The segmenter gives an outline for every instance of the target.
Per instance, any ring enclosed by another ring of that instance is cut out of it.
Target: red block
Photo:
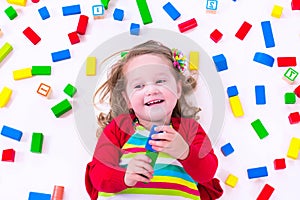
[[[78,23],[77,30],[76,32],[81,35],[84,35],[86,31],[88,23],[88,21],[89,17],[85,15],[80,15],[79,21]]]
[[[15,150],[11,149],[5,149],[7,150],[3,150],[2,155],[2,161],[14,162],[15,156]]]
[[[278,68],[279,67],[286,67],[295,66],[297,65],[296,61],[296,57],[277,57]]]
[[[291,2],[291,6],[292,10],[300,10],[300,0],[292,0]]]
[[[291,112],[289,116],[288,116],[290,124],[295,124],[300,122],[300,116],[299,112],[293,112],[292,114]]]
[[[77,33],[78,32],[71,32],[73,33],[69,33],[68,36],[70,41],[72,45],[80,42],[80,39]]]
[[[197,27],[197,22],[195,18],[193,18],[189,20],[182,23],[178,24],[178,27],[181,33],[185,32],[193,28]]]
[[[27,27],[23,32],[24,35],[35,45],[42,39],[29,27]]]
[[[250,30],[252,26],[252,25],[245,21],[244,22],[239,29],[235,35],[235,36],[241,40],[243,40]]]
[[[216,29],[210,34],[210,38],[216,43],[221,40],[221,39],[223,35],[221,32]]]
[[[259,195],[256,200],[268,200],[271,196],[274,190],[275,189],[271,186],[267,184],[266,183]]]
[[[300,97],[300,84],[294,91],[294,92],[299,99]]]
[[[40,1],[38,0],[32,0],[33,3],[38,3]]]
[[[275,159],[274,162],[274,166],[275,170],[284,169],[286,168],[285,158],[281,158],[283,159]]]

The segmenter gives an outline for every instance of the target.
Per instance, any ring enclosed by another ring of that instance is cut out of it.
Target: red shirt
[[[129,187],[124,182],[124,178],[126,169],[119,167],[120,158],[122,155],[122,147],[134,132],[133,121],[135,119],[135,115],[121,114],[110,122],[104,129],[103,132],[99,138],[95,149],[92,161],[87,164],[85,179],[86,189],[92,200],[97,200],[99,191],[110,193],[117,193]],[[212,180],[218,165],[218,161],[216,156],[213,151],[210,141],[208,137],[199,123],[193,119],[189,118],[178,118],[172,117],[171,120],[173,128],[182,136],[189,145],[189,154],[186,159],[179,161],[187,172],[194,180],[200,184],[204,184]],[[202,196],[201,194],[201,200],[205,200]]]

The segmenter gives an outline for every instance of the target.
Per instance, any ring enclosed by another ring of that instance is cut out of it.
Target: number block
[[[49,98],[51,91],[51,87],[43,83],[41,83],[37,90],[37,93],[47,98]]]
[[[225,182],[225,184],[233,188],[235,187],[238,181],[238,177],[232,174],[229,174]]]
[[[295,70],[292,68],[288,68],[286,72],[285,72],[283,77],[281,78],[284,80],[288,83],[291,84],[293,84],[297,77],[299,73]]]
[[[104,6],[102,5],[96,5],[92,6],[92,12],[94,19],[103,19],[104,17]]]
[[[218,6],[218,1],[216,0],[207,0],[206,7],[206,13],[208,13],[215,14],[217,10]]]

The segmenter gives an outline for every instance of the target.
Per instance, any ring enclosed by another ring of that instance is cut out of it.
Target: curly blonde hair
[[[103,103],[108,97],[109,99],[110,110],[107,114],[102,112],[101,111],[97,118],[99,126],[100,126],[97,131],[97,138],[101,134],[106,125],[110,123],[112,119],[116,117],[121,114],[125,113],[134,114],[133,110],[128,108],[127,104],[122,94],[123,91],[125,91],[126,84],[124,75],[123,70],[123,66],[130,60],[135,57],[146,54],[160,55],[169,60],[171,65],[173,64],[174,60],[173,55],[171,49],[156,41],[151,40],[138,45],[126,51],[122,51],[127,54],[120,59],[116,63],[112,65],[111,70],[108,75],[108,79],[98,88],[94,94],[93,99],[93,103]],[[186,76],[181,73],[177,68],[173,67],[171,71],[177,81],[182,80],[182,92],[181,96],[178,100],[176,105],[172,113],[172,117],[176,117],[193,118],[197,120],[200,118],[196,115],[201,109],[198,107],[192,106],[188,104],[184,96],[188,94],[197,87],[197,83],[196,79],[191,76]],[[102,63],[116,55],[121,53],[117,52],[102,62]],[[99,98],[97,101],[96,98],[99,94]]]

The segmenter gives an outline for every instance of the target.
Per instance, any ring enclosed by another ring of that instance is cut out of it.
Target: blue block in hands
[[[149,144],[150,139],[151,141],[151,136],[155,134],[157,134],[160,132],[157,132],[154,130],[157,125],[153,125],[151,128],[150,133],[145,146],[145,149],[151,151],[152,152],[156,152],[153,148],[152,150],[152,145]]]

